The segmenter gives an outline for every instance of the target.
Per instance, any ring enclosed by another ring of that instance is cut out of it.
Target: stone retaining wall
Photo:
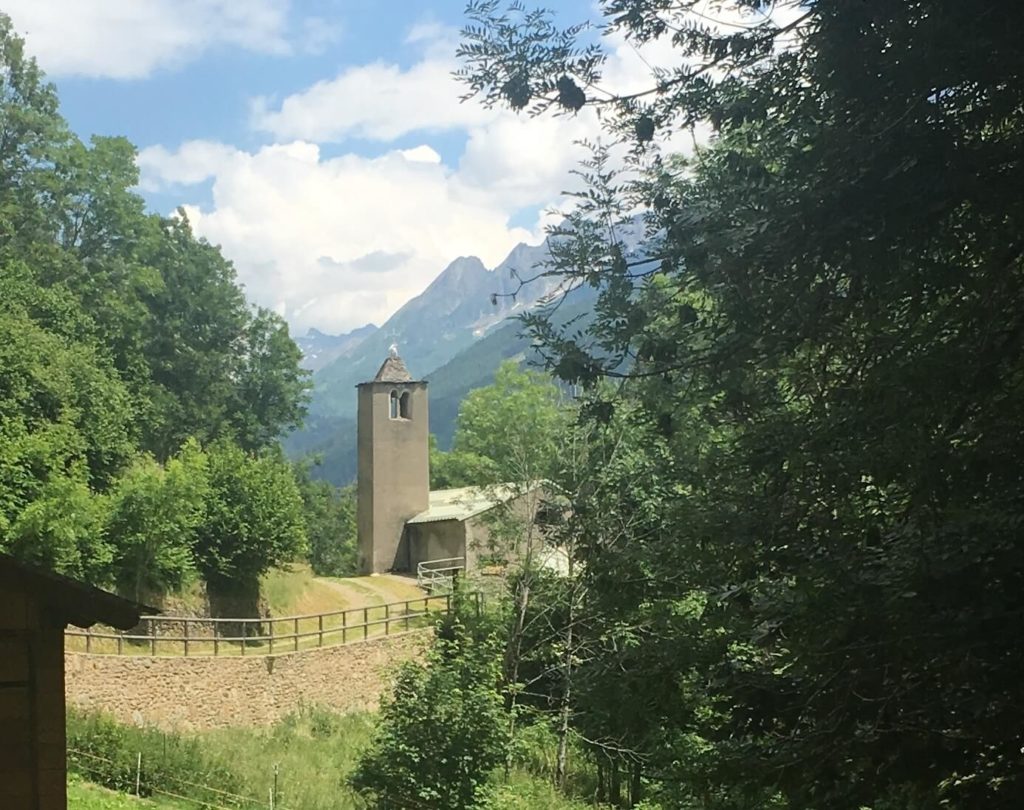
[[[190,731],[233,726],[269,725],[306,703],[325,706],[342,712],[375,708],[382,694],[390,687],[391,673],[398,663],[422,656],[432,638],[432,630],[421,630],[348,644],[271,656],[235,657],[163,657],[103,655],[65,652],[65,689],[68,706],[107,712],[123,722],[151,725],[170,730]]]

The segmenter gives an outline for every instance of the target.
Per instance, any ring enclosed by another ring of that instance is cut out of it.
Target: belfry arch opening
[[[410,392],[406,391],[401,393],[397,390],[392,390],[389,395],[388,405],[389,411],[389,418],[395,420],[401,419],[406,420],[411,419],[411,414],[412,400]]]

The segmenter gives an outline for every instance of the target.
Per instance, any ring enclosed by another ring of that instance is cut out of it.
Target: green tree
[[[99,529],[103,525],[94,506],[88,503],[89,485],[104,489],[133,452],[129,396],[113,370],[86,345],[67,342],[41,328],[22,314],[0,312],[0,485],[0,546],[66,573],[104,578],[111,555]],[[61,517],[59,503],[64,494],[68,497],[67,514]]]
[[[719,24],[691,4],[617,0],[601,2],[602,32],[676,48],[675,65],[652,73],[650,87],[620,96],[601,85],[605,53],[579,28],[559,32],[549,14],[473,1],[461,51],[468,89],[488,102],[529,110],[601,108],[607,142],[579,172],[587,187],[555,241],[555,272],[598,290],[595,326],[580,336],[536,316],[528,321],[561,377],[590,384],[603,377],[625,378],[621,398],[599,402],[588,412],[600,425],[625,406],[648,441],[629,467],[604,471],[599,516],[580,543],[583,575],[610,666],[594,673],[588,738],[625,741],[664,780],[667,806],[746,807],[780,798],[795,807],[970,807],[1019,805],[1020,651],[1015,643],[1024,561],[1020,475],[1024,321],[1022,105],[1024,58],[1004,17],[945,0],[903,4],[815,0],[780,9],[762,1],[727,4],[737,14]],[[689,160],[663,153],[657,143],[702,123],[714,134]],[[648,239],[639,252],[624,238],[639,208]],[[646,688],[650,704],[610,700]]]
[[[14,34],[9,17],[0,13],[0,65],[4,66],[0,79],[0,256],[10,257],[16,248],[24,245],[48,228],[44,207],[45,197],[38,193],[49,180],[55,152],[70,140],[70,134],[58,111],[58,100],[54,86],[45,81],[44,75],[34,60],[25,54],[24,41]]]
[[[350,782],[378,807],[406,808],[441,807],[456,809],[480,807],[481,792],[492,770],[503,761],[507,745],[504,704],[499,685],[501,668],[498,641],[493,637],[476,639],[457,619],[432,647],[425,664],[407,663],[400,668],[392,698],[383,703],[374,743],[359,762]]]
[[[302,512],[302,499],[292,468],[280,455],[270,454],[255,456],[230,443],[220,442],[207,449],[207,464],[209,487],[204,519],[198,529],[197,553],[200,570],[209,587],[212,602],[223,605],[225,610],[242,609],[255,616],[259,591],[259,577],[271,567],[297,559],[306,552],[305,523]]]
[[[145,214],[143,199],[132,190],[138,183],[135,148],[124,138],[96,137],[84,145],[59,116],[57,95],[4,15],[0,13],[0,546],[76,575],[116,580],[128,592],[177,586],[191,567],[187,526],[194,519],[192,481],[177,469],[193,451],[174,459],[187,441],[235,443],[255,455],[274,446],[279,435],[302,419],[308,379],[298,365],[299,353],[280,317],[247,305],[233,268],[216,247],[195,236],[183,214],[169,219]],[[210,570],[260,567],[255,558],[238,550],[218,556]],[[273,529],[273,517],[259,500],[247,504],[249,525]],[[100,501],[89,498],[113,490],[116,525],[107,537]],[[288,545],[270,530],[265,551],[271,561]],[[60,515],[60,498],[67,495],[68,514]],[[278,495],[283,504],[294,492],[286,487]]]
[[[460,405],[451,456],[442,462],[442,471],[453,478],[465,480],[477,476],[466,485],[484,486],[510,481],[535,481],[545,479],[557,464],[557,446],[572,420],[572,410],[567,405],[561,391],[547,374],[519,367],[515,361],[506,361],[497,369],[493,384],[470,391]]]
[[[81,479],[71,476],[51,477],[41,488],[36,497],[18,512],[0,540],[0,548],[22,559],[45,568],[100,584],[109,583],[115,549],[106,537],[105,528],[107,514],[104,499],[93,494]]]
[[[195,547],[198,529],[206,517],[206,501],[209,496],[205,455],[194,442],[185,446],[180,454],[161,465],[148,456],[140,456],[118,480],[109,497],[110,502],[107,534],[116,549],[117,586],[121,593],[141,603],[179,589],[196,573]]]
[[[356,494],[354,486],[338,488],[328,482],[312,478],[310,463],[296,464],[295,473],[303,504],[302,510],[309,550],[309,560],[313,572],[320,576],[348,576],[356,573],[357,559]]]
[[[429,454],[431,489],[458,488],[496,481],[502,476],[492,458],[465,451],[454,450],[444,451],[438,448],[436,437],[430,433],[429,442]]]

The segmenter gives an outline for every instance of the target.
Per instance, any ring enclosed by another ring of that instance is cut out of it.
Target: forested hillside
[[[329,497],[306,479],[296,477],[277,449],[278,436],[303,420],[308,382],[286,324],[274,313],[248,305],[231,266],[216,247],[194,236],[184,215],[167,218],[145,213],[143,202],[132,190],[138,181],[134,147],[124,139],[105,137],[82,143],[59,115],[57,95],[4,17],[0,20],[0,550],[146,601],[199,575],[224,590],[251,590],[262,570],[305,551],[307,528],[302,503]]]

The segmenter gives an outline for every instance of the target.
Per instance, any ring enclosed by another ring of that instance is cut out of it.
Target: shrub
[[[407,663],[399,671],[394,694],[382,707],[380,725],[373,743],[350,778],[350,784],[380,807],[397,808],[442,807],[454,810],[477,807],[482,799],[481,790],[492,770],[505,759],[507,748],[507,720],[499,687],[500,671],[499,647],[493,635],[479,642],[456,623],[452,638],[439,637],[426,664]]]

